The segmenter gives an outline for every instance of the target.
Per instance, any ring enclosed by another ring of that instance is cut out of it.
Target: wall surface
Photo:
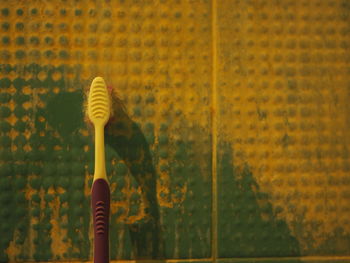
[[[107,170],[112,191],[110,242],[112,260],[191,262],[209,263],[254,262],[350,262],[350,94],[350,2],[345,0],[53,0],[0,0],[0,258],[0,262],[15,261],[92,261],[92,233],[90,211],[90,192],[94,162],[93,129],[85,117],[86,96],[91,80],[96,76],[103,76],[113,92],[113,116],[105,131]]]

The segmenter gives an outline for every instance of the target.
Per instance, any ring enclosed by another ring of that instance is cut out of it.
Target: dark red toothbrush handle
[[[97,179],[93,182],[92,191],[92,208],[94,231],[94,263],[109,263],[109,222],[110,200],[110,191],[108,183],[103,179]]]

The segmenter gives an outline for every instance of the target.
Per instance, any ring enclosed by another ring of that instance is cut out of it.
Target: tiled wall
[[[343,0],[104,0],[40,0],[20,1],[0,0],[0,261],[92,261],[92,237],[90,211],[90,190],[93,173],[93,131],[84,113],[87,89],[94,76],[103,76],[113,93],[113,116],[106,130],[106,161],[112,194],[110,236],[111,260],[152,260],[178,262],[350,262],[350,162],[348,149],[350,120],[350,92],[350,2]]]

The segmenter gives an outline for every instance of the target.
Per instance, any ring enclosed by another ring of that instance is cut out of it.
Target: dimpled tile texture
[[[110,237],[111,259],[157,258],[210,258],[211,192],[210,95],[211,81],[211,6],[209,1],[130,1],[58,1],[1,1],[0,19],[1,33],[0,105],[1,125],[1,223],[0,261],[55,260],[87,260],[92,258],[92,236],[89,203],[93,169],[93,136],[90,125],[84,121],[83,109],[86,90],[94,76],[102,75],[113,92],[113,118],[106,130],[106,152],[107,168],[112,192]]]
[[[90,211],[90,190],[94,167],[93,130],[84,113],[86,93],[93,76],[104,76],[113,98],[112,117],[106,129],[106,166],[111,188],[110,253],[111,260],[146,259],[175,259],[181,262],[240,262],[289,262],[349,262],[350,255],[349,160],[347,147],[349,119],[348,114],[350,3],[345,0],[112,0],[52,0],[11,1],[0,0],[0,253],[0,261],[84,261],[92,259],[92,233]]]
[[[218,1],[217,25],[218,59],[217,71],[218,121],[218,252],[220,257],[259,257],[323,255],[350,255],[350,197],[349,152],[348,148],[349,132],[349,39],[349,1],[279,1],[233,1]]]

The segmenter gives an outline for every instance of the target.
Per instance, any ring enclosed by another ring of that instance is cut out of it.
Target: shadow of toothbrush
[[[126,164],[131,174],[135,179],[141,188],[143,200],[147,202],[148,212],[147,210],[148,219],[144,222],[140,222],[128,225],[134,257],[137,259],[163,258],[163,245],[161,232],[159,207],[157,197],[157,189],[156,184],[157,176],[153,163],[149,145],[144,135],[138,125],[128,116],[122,103],[119,99],[113,96],[113,118],[108,124],[105,130],[105,140],[106,144],[116,151],[120,157]]]

